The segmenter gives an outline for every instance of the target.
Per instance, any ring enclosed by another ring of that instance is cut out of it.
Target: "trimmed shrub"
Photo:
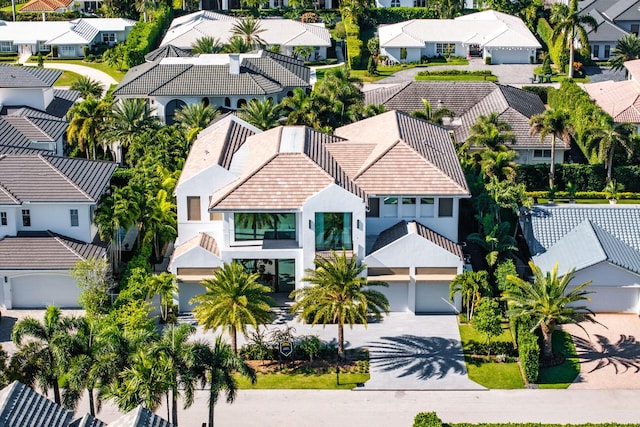
[[[538,34],[546,46],[553,62],[558,66],[562,72],[568,61],[568,56],[565,58],[564,51],[566,50],[563,45],[561,38],[557,39],[555,45],[552,41],[553,30],[550,24],[545,18],[540,18],[536,29]]]
[[[415,19],[437,19],[439,15],[436,9],[432,8],[416,7],[396,7],[392,8],[373,8],[368,10],[367,13],[375,28],[376,27],[381,24],[390,24]]]
[[[172,10],[166,4],[157,8],[154,12],[152,21],[148,22],[137,22],[131,30],[125,43],[125,65],[130,68],[144,62],[144,56],[158,45],[161,37],[165,30],[169,25],[173,17]]]
[[[347,51],[348,63],[351,69],[359,69],[362,65],[362,47],[363,43],[360,37],[360,28],[357,24],[353,22],[351,18],[343,19],[346,35]]]
[[[490,56],[486,56],[484,59],[485,64],[487,65],[491,65],[492,63],[492,57]]]
[[[560,191],[565,191],[568,183],[571,182],[575,185],[580,193],[587,192],[601,192],[602,188],[606,185],[606,168],[601,164],[590,165],[578,164],[556,164],[556,178],[555,183]],[[543,191],[547,191],[547,181],[549,170],[549,166],[545,164],[539,164],[535,165],[517,165],[517,183],[524,183],[528,192]],[[640,166],[636,165],[630,165],[628,166],[620,166],[614,167],[613,175],[619,183],[623,184],[626,191],[633,193],[640,192]]]
[[[426,70],[418,73],[417,76],[441,75],[470,75],[485,76],[489,76],[493,75],[491,70],[434,70],[430,71]]]
[[[423,412],[416,415],[414,419],[413,427],[440,427],[443,425],[441,420],[435,412]]]
[[[548,104],[548,91],[549,87],[547,86],[522,86],[522,89],[531,92],[536,93],[540,98],[544,104]]]
[[[529,383],[534,383],[538,380],[540,351],[537,335],[531,332],[532,325],[529,320],[519,319],[516,323],[516,339],[520,364],[522,370],[526,380]]]

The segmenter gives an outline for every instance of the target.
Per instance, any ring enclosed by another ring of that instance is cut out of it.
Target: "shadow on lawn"
[[[595,342],[579,337],[574,337],[574,341],[579,359],[582,363],[589,362],[597,362],[590,372],[609,366],[613,366],[616,373],[623,372],[633,368],[636,372],[640,372],[640,343],[633,336],[621,335],[617,342],[612,342],[606,337],[599,335],[595,335]]]
[[[418,374],[418,379],[442,378],[451,372],[462,374],[466,374],[466,369],[460,346],[459,341],[437,337],[422,337],[411,335],[404,335],[396,337],[382,337],[383,341],[374,342],[368,346],[370,353],[370,362],[373,367],[387,372],[401,370],[399,377],[404,377]]]

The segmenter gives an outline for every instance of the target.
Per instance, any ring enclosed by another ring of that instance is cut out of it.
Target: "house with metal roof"
[[[471,128],[482,114],[486,116],[494,112],[498,114],[501,121],[509,124],[516,137],[516,143],[509,143],[508,147],[516,151],[518,155],[516,162],[524,164],[550,163],[551,137],[547,137],[541,142],[539,137],[529,135],[529,121],[532,116],[545,112],[545,107],[538,95],[515,87],[489,82],[404,82],[395,86],[365,91],[365,104],[383,104],[387,110],[393,109],[410,113],[417,110],[424,110],[423,100],[429,101],[433,111],[446,107],[453,112],[454,116],[446,119],[444,125],[453,132],[456,143],[462,144],[469,138]],[[563,163],[567,147],[559,139],[556,143],[556,163]],[[469,150],[477,150],[482,147],[473,147]]]
[[[68,123],[66,119],[66,114],[80,94],[75,91],[56,89],[52,86],[62,73],[61,71],[34,67],[20,67],[9,65],[0,65],[0,153],[43,153],[62,155],[64,147],[64,138]]]
[[[520,18],[491,10],[460,16],[454,19],[419,19],[379,26],[380,54],[395,62],[417,62],[424,58],[453,55],[467,57],[473,55],[479,55],[495,64],[512,63],[527,64],[535,62],[536,52],[541,46],[535,37]]]
[[[80,260],[106,256],[106,246],[97,240],[97,228],[93,221],[97,204],[109,186],[111,177],[117,166],[113,163],[45,155],[22,155],[6,154],[0,156],[0,275],[3,288],[0,297],[7,308],[45,307],[52,304],[62,307],[78,307],[79,288],[68,271]]]
[[[111,45],[125,40],[135,21],[121,18],[81,18],[71,21],[0,21],[0,52],[16,52],[20,55],[35,55],[40,53],[47,56],[55,46],[58,57],[84,57],[84,46],[90,47],[100,43]]]
[[[271,99],[276,103],[293,93],[294,88],[298,87],[311,91],[310,70],[302,61],[287,56],[264,51],[252,53],[240,54],[210,54],[191,57],[166,57],[131,68],[113,92],[115,98],[143,98],[148,99],[156,114],[167,124],[173,124],[176,111],[188,104],[202,103],[226,110],[237,110],[253,99],[262,100]]]
[[[607,312],[640,313],[640,231],[637,226],[640,221],[640,206],[634,205],[576,205],[538,206],[520,216],[520,226],[532,257],[532,261],[544,271],[549,271],[558,263],[558,272],[561,277],[572,269],[576,270],[570,286],[575,286],[591,280],[587,288],[591,299],[586,305],[595,312]]]
[[[275,292],[288,293],[304,285],[302,278],[306,269],[313,268],[316,257],[329,255],[333,250],[345,250],[347,255],[367,264],[369,278],[386,281],[390,286],[382,290],[389,299],[392,311],[451,313],[459,309],[459,301],[452,303],[448,300],[450,280],[463,269],[464,259],[458,240],[459,201],[470,194],[447,129],[399,112],[392,111],[336,129],[332,136],[303,126],[282,126],[266,131],[261,131],[233,115],[226,116],[205,129],[194,143],[176,188],[178,236],[169,268],[179,279],[179,306],[181,311],[192,311],[191,298],[204,291],[199,281],[213,276],[215,270],[224,263],[236,261],[261,274],[261,280]]]
[[[289,19],[277,18],[257,19],[257,21],[262,31],[259,35],[267,47],[280,46],[280,52],[285,55],[294,56],[294,47],[314,47],[314,52],[306,59],[315,60],[326,59],[327,47],[331,47],[331,39],[329,31],[320,23],[306,23]],[[161,46],[172,45],[184,49],[191,49],[195,41],[205,36],[214,37],[224,44],[232,37],[232,28],[242,19],[209,11],[199,11],[191,14],[174,19],[161,42]]]
[[[601,60],[607,60],[612,56],[618,40],[625,35],[630,34],[638,35],[640,27],[640,0],[583,0],[578,3],[578,9],[582,15],[590,14],[598,24],[597,29],[589,29],[587,35],[591,51],[591,55],[592,59]]]

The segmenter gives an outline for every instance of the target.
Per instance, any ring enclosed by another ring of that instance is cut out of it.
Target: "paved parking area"
[[[581,362],[581,370],[579,375],[570,387],[572,389],[640,389],[640,318],[636,315],[612,314],[598,314],[595,319],[602,324],[583,323],[586,332],[576,325],[565,325],[561,327],[573,335],[577,353]]]

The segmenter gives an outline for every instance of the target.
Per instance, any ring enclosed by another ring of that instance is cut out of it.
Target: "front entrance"
[[[482,56],[482,52],[481,48],[479,44],[470,44],[469,47],[468,52],[470,57],[480,57]]]
[[[263,284],[271,288],[272,292],[288,294],[295,289],[295,259],[239,259],[234,261],[241,263],[248,271],[252,272],[259,273],[260,277],[259,281]]]

